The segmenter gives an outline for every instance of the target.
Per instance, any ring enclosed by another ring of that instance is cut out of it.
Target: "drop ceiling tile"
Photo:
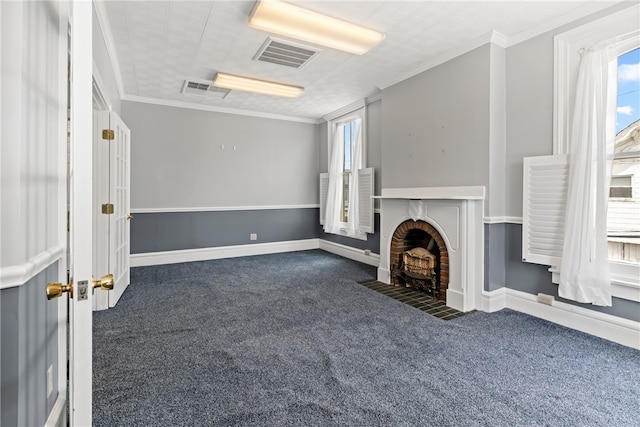
[[[291,1],[306,7],[383,31],[387,39],[362,57],[326,48],[306,66],[298,69],[255,61],[253,57],[270,34],[249,27],[247,23],[254,1],[109,1],[104,2],[120,71],[124,94],[153,98],[303,117],[318,118],[341,107],[378,91],[377,85],[395,80],[446,52],[463,48],[496,29],[508,37],[545,25],[548,20],[584,10],[587,1],[555,2],[423,1]],[[306,90],[300,98],[293,100],[233,91],[223,100],[182,95],[181,90],[185,79],[211,79],[216,71],[221,71],[302,85]],[[601,2],[596,6],[604,8],[615,2]]]

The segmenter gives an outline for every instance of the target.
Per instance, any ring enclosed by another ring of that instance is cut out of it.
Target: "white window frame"
[[[609,199],[619,200],[632,199],[633,197],[633,174],[629,175],[614,175],[611,180],[613,184],[614,179],[615,180],[628,179],[630,185],[611,185],[610,189],[611,188],[628,188],[631,193],[629,196],[621,196],[613,195],[609,194]],[[616,158],[614,155],[614,161]]]
[[[327,122],[327,158],[331,159],[332,152],[336,127],[360,118],[361,124],[361,129],[362,145],[361,149],[362,163],[362,168],[358,170],[351,170],[351,173],[357,173],[360,178],[361,182],[358,189],[359,197],[360,226],[355,235],[349,234],[346,229],[347,223],[342,222],[344,230],[339,234],[349,237],[361,240],[367,240],[366,233],[374,233],[373,215],[374,209],[373,202],[373,198],[374,169],[367,167],[367,130],[366,100],[360,100],[323,117]],[[324,225],[324,221],[326,213],[326,193],[328,185],[328,174],[324,173],[320,175],[320,224]],[[365,179],[369,185],[362,185]],[[350,162],[354,163],[353,157]]]
[[[341,127],[354,122],[358,119],[360,119],[361,132],[362,138],[362,149],[361,153],[363,157],[363,168],[366,168],[366,156],[364,155],[365,149],[364,151],[365,142],[364,127],[365,123],[364,118],[364,111],[359,110],[346,116],[344,116],[332,123],[331,131],[329,137],[331,141],[331,148],[333,148],[333,134],[335,136],[336,128]],[[343,171],[343,176],[347,174],[358,173],[352,166],[348,173]],[[352,157],[353,153],[353,148],[352,143],[350,147],[350,154],[351,163],[353,166],[354,160]],[[341,210],[344,210],[344,204],[345,200],[344,195],[344,177],[343,180],[343,191],[342,206]],[[341,222],[346,228],[346,222],[342,221]],[[354,141],[350,138],[351,143]],[[344,214],[341,211],[341,216]],[[346,150],[345,152],[345,158],[346,156]],[[344,163],[344,157],[343,159],[343,165]]]
[[[623,54],[640,46],[639,42],[638,17],[640,13],[640,5],[635,5],[569,31],[555,36],[554,41],[554,111],[553,134],[553,155],[568,155],[570,122],[572,116],[575,97],[575,83],[577,79],[580,56],[580,51],[601,41],[620,38],[618,45],[618,56]],[[640,266],[636,264],[610,261],[610,271],[612,282],[612,296],[640,302]],[[556,267],[551,266],[550,270],[553,274],[553,283],[559,283],[559,272]]]

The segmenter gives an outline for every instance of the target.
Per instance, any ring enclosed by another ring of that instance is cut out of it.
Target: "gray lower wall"
[[[281,209],[199,212],[157,213],[137,213],[131,224],[131,254],[226,246],[310,239],[318,237],[317,226],[319,222],[319,208],[302,208],[298,209]],[[258,238],[255,242],[250,240],[250,233],[256,233]]]
[[[46,282],[56,281],[58,277],[57,263],[43,271],[21,286],[0,290],[0,326],[1,330],[0,355],[1,407],[0,426],[43,426],[57,398],[58,382],[58,303],[54,301],[47,301],[45,290]],[[53,391],[50,397],[46,397],[46,372],[49,366],[53,367]]]
[[[565,303],[635,321],[640,321],[640,303],[617,298],[613,298],[613,305],[609,307],[601,307],[588,304],[582,304],[558,297],[558,286],[552,283],[551,274],[546,266],[522,262],[522,224],[499,224],[505,228],[505,245],[506,287],[512,289],[535,295],[541,293],[552,295],[558,300]],[[495,224],[490,226],[493,230]]]
[[[495,224],[484,224],[485,243],[484,288],[487,291],[492,291],[504,287],[506,282],[506,270],[505,266],[506,258],[506,243],[507,223],[497,223]]]
[[[252,244],[280,242],[319,238],[325,240],[363,250],[368,249],[375,253],[380,253],[380,237],[379,233],[380,215],[374,214],[375,233],[367,235],[366,241],[325,233],[319,223],[319,208],[302,208],[298,209],[280,209],[233,211],[158,213],[137,213],[131,224],[131,250],[132,254]],[[255,241],[250,241],[250,233],[256,233],[259,238]]]

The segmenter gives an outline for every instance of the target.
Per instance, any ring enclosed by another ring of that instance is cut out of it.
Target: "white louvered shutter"
[[[533,263],[559,267],[562,255],[565,217],[569,172],[568,155],[556,155],[524,158],[523,201],[523,222],[522,253],[523,261]]]
[[[366,233],[374,233],[374,168],[365,168],[357,171],[358,175],[358,209],[359,231]]]
[[[324,225],[325,221],[326,209],[328,193],[329,183],[329,173],[320,173],[319,185],[320,205],[320,224]]]

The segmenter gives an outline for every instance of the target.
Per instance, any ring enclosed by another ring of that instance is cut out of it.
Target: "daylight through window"
[[[616,121],[617,131],[610,189],[609,195],[607,231],[610,260],[636,263],[640,263],[640,47],[618,56],[618,88]]]

